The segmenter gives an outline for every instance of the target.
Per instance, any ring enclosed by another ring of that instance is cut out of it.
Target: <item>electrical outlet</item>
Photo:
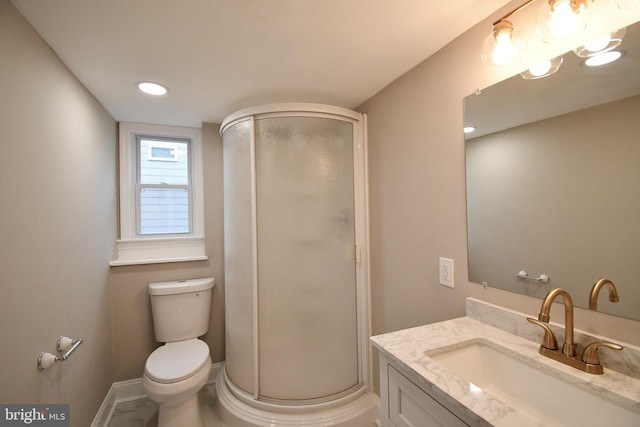
[[[440,257],[439,262],[439,281],[440,285],[446,286],[454,289],[454,260]]]

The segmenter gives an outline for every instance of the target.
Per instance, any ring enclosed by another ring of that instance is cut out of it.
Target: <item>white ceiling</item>
[[[242,108],[273,102],[312,102],[355,108],[404,73],[434,53],[481,20],[510,1],[503,0],[212,0],[11,0],[14,4],[75,75],[117,120],[199,127],[203,121],[220,123],[228,114]],[[165,83],[170,89],[169,95],[162,98],[141,94],[133,85],[142,79]]]

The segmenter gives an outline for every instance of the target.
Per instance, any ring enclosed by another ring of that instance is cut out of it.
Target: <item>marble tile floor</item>
[[[144,398],[121,403],[117,405],[110,420],[106,427],[157,427],[157,418],[158,408],[157,404],[148,398]],[[214,404],[216,397],[215,384],[209,384],[203,388],[199,395],[200,400],[203,406],[205,414],[205,427],[224,427],[214,412]]]

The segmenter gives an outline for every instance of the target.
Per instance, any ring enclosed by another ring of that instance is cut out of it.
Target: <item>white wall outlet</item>
[[[439,262],[439,281],[440,285],[446,286],[454,289],[454,263],[453,259],[444,258],[440,257]]]

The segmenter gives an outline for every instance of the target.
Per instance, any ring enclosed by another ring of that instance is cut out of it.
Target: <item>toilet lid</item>
[[[193,375],[210,360],[209,353],[209,349],[206,343],[198,339],[190,340],[172,343],[168,343],[156,349],[148,358],[145,365],[145,373],[153,380],[160,383],[171,383],[183,380]]]

